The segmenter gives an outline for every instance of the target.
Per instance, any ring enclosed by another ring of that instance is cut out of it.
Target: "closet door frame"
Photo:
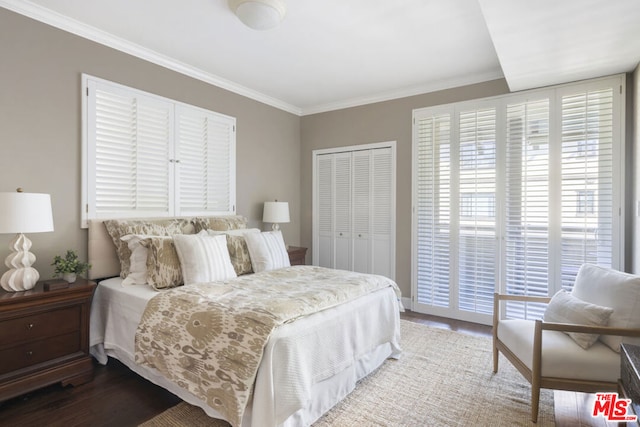
[[[390,238],[390,278],[395,280],[396,262],[396,157],[396,141],[388,141],[384,142],[364,144],[313,150],[312,155],[312,260],[312,265],[319,265],[319,259],[320,255],[319,246],[319,208],[318,179],[317,161],[319,155],[335,154],[386,148],[391,150],[392,162],[391,166],[392,174],[390,209],[390,219],[391,223],[389,240]],[[335,249],[333,246],[330,257],[335,258]],[[351,250],[353,250],[353,241],[351,245]],[[335,223],[332,228],[335,230]],[[353,253],[350,259],[353,260]]]

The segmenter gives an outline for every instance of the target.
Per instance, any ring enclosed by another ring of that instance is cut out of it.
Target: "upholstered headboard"
[[[91,265],[88,275],[90,279],[96,279],[117,276],[120,274],[120,265],[112,239],[108,233],[103,220],[88,220],[88,261]]]
[[[104,222],[107,219],[88,220],[88,261],[92,266],[88,273],[89,279],[99,279],[117,276],[120,274],[121,265],[112,238],[108,232]],[[247,224],[247,219],[240,215],[231,215],[227,216],[197,217],[182,217],[179,219],[188,219],[193,223],[195,232],[205,228],[223,231],[229,229],[246,228]],[[146,221],[153,222],[161,220],[167,220],[167,218],[136,218],[135,221]]]

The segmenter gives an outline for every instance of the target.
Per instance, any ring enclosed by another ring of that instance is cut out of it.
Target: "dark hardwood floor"
[[[179,398],[140,377],[116,360],[111,358],[107,366],[96,365],[94,381],[74,388],[54,385],[0,403],[0,426],[116,426],[121,427],[136,426],[180,402]],[[404,319],[434,327],[447,329],[469,334],[491,337],[491,328],[487,326],[421,314],[407,311],[400,316]],[[579,421],[585,419],[578,414],[585,411],[579,404],[580,399],[574,398],[579,394],[569,393],[560,400],[566,403],[558,413],[558,395],[556,395],[556,422],[558,426],[587,425]]]

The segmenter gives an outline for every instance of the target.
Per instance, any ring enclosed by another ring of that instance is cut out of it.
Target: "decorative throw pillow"
[[[122,237],[120,239],[126,242],[131,253],[130,260],[130,266],[129,273],[123,281],[123,285],[147,284],[147,263],[148,251],[147,247],[141,244],[142,239],[158,236],[137,235],[130,234]]]
[[[279,230],[275,231],[258,233],[247,233],[244,237],[250,254],[253,271],[256,273],[290,266],[290,262],[281,232]]]
[[[245,217],[238,215],[228,215],[230,216],[198,217],[194,218],[195,232],[197,233],[203,230],[208,230],[223,231],[235,229],[243,229],[247,228],[247,220]]]
[[[163,236],[161,237],[148,237],[141,240],[140,244],[148,249],[146,264],[147,278],[147,284],[157,290],[163,290],[179,286],[183,284],[182,272],[179,260],[172,237]]]
[[[253,272],[252,267],[250,254],[245,240],[244,235],[248,233],[260,233],[260,229],[255,228],[249,229],[241,229],[222,231],[207,230],[208,234],[213,236],[222,234],[226,235],[227,241],[227,247],[231,262],[237,275],[249,274]]]
[[[220,280],[226,280],[237,276],[231,263],[227,246],[226,236],[222,235],[218,236],[212,236],[197,234],[195,235],[178,235],[174,236],[174,243],[179,257],[185,285],[197,283],[210,282]]]
[[[193,233],[193,226],[189,219],[178,219],[172,218],[170,219],[142,220],[105,220],[104,223],[107,230],[111,237],[116,248],[116,252],[121,265],[121,271],[120,276],[125,278],[129,275],[131,253],[126,242],[122,241],[120,237],[131,234],[135,234],[161,236],[169,236],[177,234],[189,233]]]
[[[564,290],[561,290],[553,296],[546,309],[543,319],[546,322],[550,322],[594,326],[606,326],[614,310],[608,307],[604,307],[582,301]],[[579,345],[584,349],[591,347],[598,339],[599,334],[568,332],[566,333]]]
[[[572,292],[574,296],[584,301],[612,308],[614,310],[607,326],[621,328],[640,328],[640,276],[630,274],[611,269],[585,263],[578,272]],[[600,340],[616,352],[620,352],[620,342],[626,342],[640,346],[640,338],[634,337],[624,337],[609,335],[601,335]]]

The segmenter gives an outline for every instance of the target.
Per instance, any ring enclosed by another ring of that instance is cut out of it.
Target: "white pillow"
[[[225,280],[236,277],[236,274],[231,263],[227,247],[226,236],[222,235],[218,236],[198,235],[175,235],[173,239],[180,262],[182,272],[185,285],[197,283],[210,282],[220,280]]]
[[[246,233],[244,236],[250,254],[253,271],[256,273],[290,266],[290,262],[281,232],[279,230],[275,231],[258,233]]]
[[[120,238],[120,240],[126,242],[131,253],[130,260],[130,269],[129,273],[122,283],[124,285],[128,285],[147,284],[147,269],[146,265],[148,253],[148,249],[144,246],[140,244],[141,240],[150,237],[156,237],[154,236],[129,234]]]
[[[560,290],[552,298],[547,307],[543,317],[544,322],[550,322],[594,326],[606,326],[613,311],[613,309],[592,304],[582,301],[564,290]],[[584,349],[591,347],[598,339],[599,335],[586,333],[566,332],[574,341]]]
[[[579,271],[571,294],[584,301],[603,306],[610,307],[614,310],[607,326],[621,328],[640,328],[640,276],[630,274],[611,269],[589,264],[584,264]],[[620,352],[620,342],[628,342],[633,344],[640,345],[640,338],[632,337],[623,337],[608,335],[601,335],[600,340],[615,351]]]

